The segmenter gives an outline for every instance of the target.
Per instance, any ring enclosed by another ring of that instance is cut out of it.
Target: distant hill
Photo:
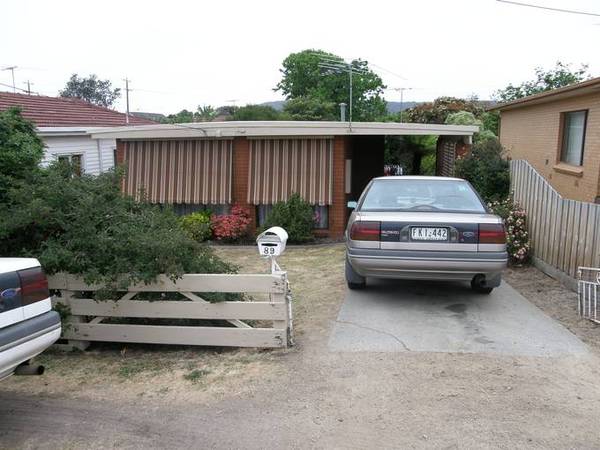
[[[407,101],[401,104],[400,102],[393,101],[391,102],[387,102],[387,109],[388,113],[396,113],[402,110],[407,110],[405,109],[411,108],[422,102]],[[278,111],[282,111],[286,101],[282,100],[283,101],[274,101],[261,103],[261,105],[270,106]]]

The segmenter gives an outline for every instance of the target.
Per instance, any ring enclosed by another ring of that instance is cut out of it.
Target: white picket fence
[[[60,303],[70,309],[69,321],[63,325],[63,338],[68,340],[70,346],[85,348],[92,341],[213,346],[256,347],[274,348],[290,346],[292,341],[292,323],[291,300],[286,271],[271,274],[187,274],[174,282],[165,276],[160,276],[155,283],[130,286],[121,298],[115,300],[101,301],[81,297],[80,293],[99,290],[102,286],[88,285],[76,276],[65,274],[59,274],[49,277],[49,287],[61,293],[52,299],[54,304]],[[231,326],[201,326],[149,325],[114,323],[106,323],[108,318],[122,318],[171,319],[195,319],[227,321]],[[204,300],[200,294],[209,292],[262,294],[264,301],[240,301],[212,303]],[[160,300],[162,292],[177,292],[183,296],[183,300]],[[135,295],[144,292],[156,293],[156,300],[135,300]],[[254,328],[243,320],[260,321],[260,326]]]
[[[534,257],[551,267],[567,275],[574,283],[579,267],[600,267],[600,236],[598,232],[600,224],[600,205],[563,198],[526,160],[514,160],[510,162],[511,186],[515,198],[528,213],[528,230],[530,235]]]

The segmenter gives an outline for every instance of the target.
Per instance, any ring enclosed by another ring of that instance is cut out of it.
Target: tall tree
[[[65,87],[59,94],[62,97],[71,97],[78,98],[99,106],[107,107],[111,107],[120,96],[120,88],[112,88],[112,83],[108,80],[100,80],[94,73],[88,77],[80,77],[74,73],[70,78]]]
[[[203,106],[198,106],[197,109],[196,116],[198,120],[198,121],[205,122],[209,122],[213,120],[216,116],[217,112],[213,106],[209,105],[205,105]]]
[[[37,171],[44,153],[44,146],[37,134],[34,125],[22,117],[19,108],[10,108],[0,113],[0,204],[9,188],[18,180],[25,180]]]
[[[270,121],[281,120],[281,113],[270,106],[266,105],[256,105],[250,104],[243,107],[235,108],[232,119],[238,121]]]
[[[432,102],[428,102],[420,104],[406,110],[403,115],[409,122],[422,123],[430,123],[443,124],[450,114],[462,111],[467,111],[472,113],[478,118],[484,110],[480,102],[476,100],[471,100],[452,97],[439,97]]]
[[[494,97],[503,102],[512,101],[523,97],[566,86],[583,81],[591,77],[588,71],[588,65],[582,64],[578,69],[572,70],[570,64],[566,64],[558,61],[553,69],[545,70],[541,67],[535,68],[535,79],[524,82],[518,85],[509,84],[506,88],[498,90],[494,93]]]
[[[343,64],[342,58],[334,54],[319,50],[305,50],[298,53],[292,53],[283,62],[281,72],[283,77],[274,89],[283,93],[288,100],[304,98],[307,106],[313,107],[315,101],[337,105],[341,103],[349,104],[349,77],[347,71],[332,72],[320,66],[325,59]],[[361,73],[353,74],[353,120],[362,121],[377,120],[386,115],[386,103],[383,97],[383,91],[385,87],[381,78],[369,68],[367,61],[359,60],[353,60],[351,64],[354,70]],[[308,99],[313,100],[312,104]]]

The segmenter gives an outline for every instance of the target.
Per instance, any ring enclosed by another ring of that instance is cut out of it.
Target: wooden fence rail
[[[514,160],[510,162],[511,186],[515,198],[528,213],[528,228],[534,257],[551,267],[565,274],[574,281],[579,266],[600,267],[600,236],[598,232],[600,221],[600,205],[563,198],[526,160]]]
[[[49,287],[60,292],[53,299],[54,304],[60,303],[69,308],[71,316],[63,328],[63,338],[68,340],[70,346],[85,348],[92,341],[192,345],[250,347],[285,347],[291,345],[292,331],[291,300],[285,271],[272,274],[187,274],[174,282],[165,276],[160,276],[155,283],[129,286],[120,299],[102,301],[82,297],[81,292],[93,292],[103,287],[90,285],[75,276],[67,274],[59,274],[49,277]],[[233,326],[191,326],[106,323],[108,318],[184,319],[223,320]],[[268,294],[268,301],[232,301],[213,303],[204,300],[200,295],[207,292],[234,293],[255,293]],[[185,298],[181,300],[158,300],[134,300],[135,295],[142,292],[148,293],[177,292]],[[253,327],[242,320],[251,320],[271,323],[272,327],[265,326]]]

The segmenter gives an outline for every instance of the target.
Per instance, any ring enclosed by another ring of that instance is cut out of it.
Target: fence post
[[[71,329],[75,330],[78,324],[86,322],[82,316],[74,315],[70,315],[63,325],[63,335],[68,336]],[[87,341],[68,339],[67,344],[61,345],[61,348],[66,349],[77,349],[82,351],[88,348],[91,342]],[[70,309],[71,305],[70,301],[74,296],[74,292],[69,290],[61,290],[61,296],[56,299],[56,303],[61,303]]]
[[[285,342],[281,343],[287,347],[293,345],[293,327],[292,316],[291,297],[289,289],[289,283],[287,277],[287,272],[283,271],[275,271],[273,273],[281,277],[284,289],[271,294],[271,302],[276,303],[283,303],[286,307],[286,316],[285,320],[281,320],[273,321],[273,328],[284,330]]]

